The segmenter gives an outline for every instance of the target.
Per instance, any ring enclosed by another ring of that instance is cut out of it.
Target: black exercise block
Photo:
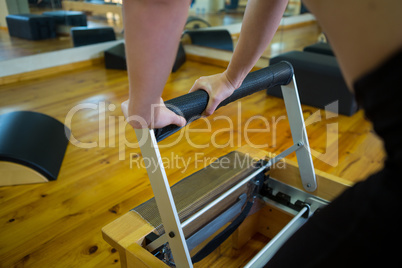
[[[104,51],[105,67],[106,69],[110,69],[127,70],[126,56],[125,51],[125,43],[121,43]],[[174,64],[172,70],[172,72],[176,72],[184,63],[186,61],[186,57],[184,49],[181,43],[180,42],[179,46]]]
[[[202,29],[198,30],[186,31],[183,33],[189,35],[192,44],[202,46],[225,50],[229,51],[233,51],[233,42],[232,38],[230,34],[227,30],[213,30]]]
[[[195,30],[197,29],[211,27],[211,25],[206,21],[201,18],[194,16],[189,16],[187,19],[185,26],[185,29],[190,30]]]
[[[293,66],[301,103],[324,109],[327,105],[338,101],[337,112],[348,116],[352,115],[359,109],[353,94],[349,90],[342,75],[337,61],[335,57],[316,53],[296,51],[285,53],[271,59],[269,64],[274,64],[283,61],[289,61]],[[281,87],[277,86],[267,90],[267,94],[278,97],[282,97]]]
[[[325,55],[334,56],[335,56],[333,51],[331,47],[328,43],[320,42],[306,47],[302,50],[306,52],[311,52]]]
[[[47,115],[39,113],[27,111],[19,111],[0,115],[0,161],[9,162],[26,167],[40,174],[48,180],[56,180],[62,163],[69,140],[70,134],[70,130],[57,120]],[[2,177],[0,180],[0,185],[7,185],[7,178]],[[11,176],[8,180],[16,180],[21,179]],[[12,181],[8,185],[13,185]]]
[[[43,15],[29,14],[15,14],[6,16],[7,25],[10,36],[12,36],[30,40],[36,40],[47,39],[56,37],[56,35],[54,19],[51,17]]]
[[[186,61],[186,57],[184,49],[181,43],[179,43],[179,47],[177,52],[176,57],[172,70],[172,72],[176,72],[185,62]]]
[[[98,27],[94,28],[82,27],[74,27],[72,28],[71,29],[71,36],[73,41],[74,47],[76,47],[94,44],[104,42],[116,40],[116,36],[113,28],[111,27]]]
[[[111,48],[104,51],[105,65],[106,69],[112,69],[127,70],[126,60],[125,49],[125,43],[121,43]]]
[[[52,17],[54,20],[56,25],[77,26],[87,26],[87,18],[85,13],[84,12],[74,11],[69,11],[60,10],[56,11],[52,11],[44,12],[41,14]]]

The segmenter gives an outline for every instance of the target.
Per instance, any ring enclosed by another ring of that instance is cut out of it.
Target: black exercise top
[[[402,199],[402,177],[398,167],[402,167],[402,116],[400,116],[402,107],[399,98],[402,87],[399,75],[402,74],[402,50],[376,69],[354,83],[356,98],[363,109],[368,119],[372,121],[374,129],[383,140],[387,155],[383,170],[356,184],[338,197],[328,206],[311,217],[305,225],[291,237],[265,267],[292,267],[390,267],[394,267],[396,263],[400,263],[400,252],[398,244],[402,239],[402,233],[399,221],[400,206]]]
[[[375,132],[383,139],[385,148],[387,155],[386,168],[395,168],[402,163],[402,116],[402,102],[400,96],[402,96],[402,81],[400,76],[402,73],[402,50],[401,50],[384,64],[374,71],[368,74],[356,82],[354,86],[356,99],[364,110],[366,116],[373,124]]]

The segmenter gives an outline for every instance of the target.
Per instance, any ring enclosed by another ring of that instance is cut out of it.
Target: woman
[[[374,129],[384,141],[387,157],[383,170],[351,188],[314,216],[285,244],[267,265],[271,267],[360,267],[378,265],[385,266],[399,263],[399,248],[395,245],[402,238],[402,234],[395,216],[400,210],[402,181],[398,168],[402,163],[402,121],[398,105],[400,84],[398,75],[402,72],[401,68],[402,56],[402,1],[396,0],[305,0],[305,5],[316,17],[327,36],[335,53],[345,79],[350,89],[355,92],[357,100],[365,111],[366,115],[373,123]],[[185,125],[185,119],[168,110],[161,99],[161,94],[173,64],[182,30],[187,16],[189,1],[171,0],[147,1],[125,0],[124,5],[127,55],[130,86],[130,99],[122,104],[122,109],[128,120],[134,117],[138,120],[129,121],[134,128],[159,128],[170,124]],[[232,58],[226,70],[222,73],[198,79],[190,91],[201,89],[209,93],[209,102],[204,114],[211,115],[219,103],[237,89],[271,40],[278,26],[288,1],[282,0],[248,0],[240,37]]]

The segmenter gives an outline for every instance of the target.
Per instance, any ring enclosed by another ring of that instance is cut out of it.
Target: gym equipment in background
[[[180,41],[179,45],[175,60],[172,70],[172,72],[175,72],[185,63],[186,59],[186,55],[184,49],[184,48],[181,42]]]
[[[74,46],[74,47],[78,47],[88,45],[100,43],[109,41],[113,41],[116,40],[116,36],[113,27],[98,27],[90,28],[83,26],[81,27],[72,27],[71,30],[71,35]]]
[[[41,13],[44,14],[42,15],[53,17],[54,20],[56,25],[77,26],[87,26],[87,18],[84,12],[74,11],[56,10],[58,11],[49,11]]]
[[[27,111],[18,111],[0,115],[0,186],[24,184],[41,183],[56,180],[62,163],[69,140],[70,134],[70,130],[57,120],[47,115],[35,112]]]
[[[225,10],[229,11],[230,10],[236,10],[238,8],[239,4],[239,0],[228,0],[226,1],[225,2]]]
[[[104,51],[105,65],[105,69],[110,69],[127,70],[125,50],[125,43],[121,43],[108,49]],[[179,47],[178,50],[174,64],[172,68],[172,72],[176,72],[184,63],[186,61],[186,57],[184,49],[181,43],[179,43]]]
[[[202,28],[207,28],[212,26],[206,21],[198,17],[194,16],[189,16],[187,19],[184,30],[194,30]]]
[[[87,18],[85,13],[84,12],[74,11],[70,11],[59,10],[55,11],[51,11],[43,12],[42,14],[53,18],[56,26],[56,32],[59,34],[70,34],[70,31],[71,27],[80,26],[87,26]]]
[[[349,116],[353,115],[358,110],[358,106],[353,95],[348,88],[339,67],[336,57],[328,55],[328,49],[325,54],[317,53],[317,51],[323,51],[322,46],[319,50],[317,45],[315,52],[299,51],[293,51],[282,54],[270,59],[270,64],[274,64],[283,61],[288,61],[293,65],[295,76],[298,82],[298,86],[301,103],[323,109],[327,109],[333,112]],[[282,97],[281,88],[278,86],[267,90],[267,94],[278,97]],[[337,105],[328,105],[337,102]],[[315,49],[311,47],[307,49]]]
[[[191,16],[187,20],[185,30],[183,33],[183,37],[188,37],[190,43],[196,45],[231,51],[233,51],[233,42],[230,33],[226,30],[215,30],[203,29],[210,27],[209,23],[197,17]],[[127,70],[124,43],[115,46],[109,49],[104,52],[105,58],[105,67],[108,69],[116,69]],[[182,42],[180,42],[173,67],[172,68],[172,72],[176,72],[184,63],[186,60],[186,56]],[[186,30],[188,29],[199,29],[197,30]]]
[[[125,49],[125,43],[121,43],[108,49],[104,51],[105,67],[106,69],[110,69],[127,70],[126,60]]]
[[[39,40],[52,38],[56,38],[56,33],[54,19],[49,16],[33,14],[15,14],[6,16],[7,25],[10,36],[17,37],[30,40]]]
[[[182,36],[187,35],[191,38],[191,44],[196,45],[229,51],[233,51],[233,42],[232,38],[230,34],[227,30],[217,30],[202,29],[198,30],[185,31]]]
[[[307,52],[311,52],[325,55],[334,56],[336,56],[335,55],[329,43],[319,42],[314,44],[305,47],[304,46],[303,51]]]

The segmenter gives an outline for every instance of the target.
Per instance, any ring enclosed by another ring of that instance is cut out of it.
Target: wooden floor
[[[98,109],[79,109],[71,118],[72,136],[78,141],[69,144],[57,181],[41,184],[0,187],[0,267],[119,267],[119,254],[102,239],[101,228],[153,196],[136,141],[134,131],[123,124],[120,103],[128,97],[127,72],[105,69],[103,65],[96,65],[91,67],[36,79],[0,86],[0,114],[18,110],[27,110],[45,113],[65,123],[69,111],[81,104],[96,104]],[[283,100],[268,96],[262,91],[223,108],[206,120],[198,120],[182,131],[189,137],[178,139],[179,134],[170,137],[160,143],[169,181],[172,184],[210,163],[213,159],[244,145],[252,145],[274,153],[279,153],[291,145],[290,130],[286,118]],[[384,155],[381,144],[361,111],[351,117],[337,115],[304,105],[303,112],[306,122],[315,167],[353,182],[359,181],[382,166]],[[222,67],[187,61],[177,72],[171,75],[164,91],[163,98],[168,99],[187,93],[198,76],[208,75],[223,71]],[[263,237],[255,237],[252,243],[241,254],[226,247],[217,252],[208,261],[208,267],[239,267],[246,262],[248,257],[266,242]],[[237,263],[232,265],[227,264],[231,258],[237,258]],[[91,143],[96,143],[94,148],[83,148]],[[194,129],[206,131],[196,134]],[[183,159],[187,165],[174,159]],[[295,161],[295,154],[288,157]],[[245,125],[249,131],[244,133]],[[222,117],[229,116],[230,121]]]

